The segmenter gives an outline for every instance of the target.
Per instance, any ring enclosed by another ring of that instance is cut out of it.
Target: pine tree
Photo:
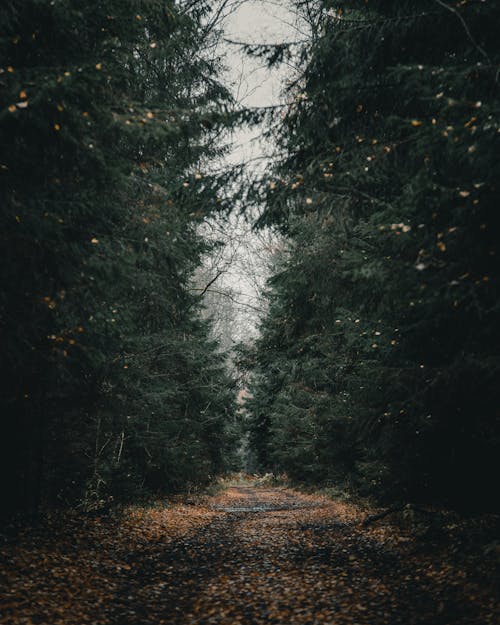
[[[2,341],[1,376],[4,451],[5,508],[37,508],[41,500],[65,502],[84,497],[100,500],[105,494],[128,498],[148,490],[172,489],[204,481],[220,469],[230,440],[225,423],[232,414],[232,386],[206,324],[199,319],[200,301],[190,290],[190,277],[207,245],[198,233],[198,224],[207,214],[224,206],[218,200],[219,180],[200,171],[218,152],[211,138],[230,123],[230,96],[218,81],[219,61],[203,52],[216,32],[205,27],[211,3],[201,2],[185,7],[171,0],[108,0],[97,4],[77,0],[5,2],[1,7],[0,140],[4,148],[0,164],[0,196],[3,255],[0,308]]]
[[[271,284],[272,304],[258,348],[256,386],[265,377],[265,387],[280,386],[269,401],[268,461],[293,474],[315,480],[349,479],[364,489],[391,497],[432,498],[470,505],[490,505],[499,447],[497,342],[499,325],[497,180],[498,104],[498,42],[494,27],[500,8],[497,2],[452,4],[431,0],[424,2],[308,2],[314,28],[310,43],[302,51],[303,71],[290,90],[290,104],[278,140],[280,150],[273,179],[256,184],[254,193],[267,202],[259,223],[277,225],[289,238],[289,247]]]

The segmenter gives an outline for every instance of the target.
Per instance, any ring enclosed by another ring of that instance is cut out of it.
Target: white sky
[[[222,268],[224,272],[205,296],[210,310],[219,309],[215,314],[217,324],[216,331],[220,336],[224,347],[228,348],[234,342],[244,341],[256,337],[259,314],[264,313],[261,292],[269,273],[269,264],[277,239],[269,232],[252,233],[251,226],[240,216],[234,215],[226,222],[212,224],[216,231],[224,227],[227,246],[215,257],[208,258],[203,279],[208,283]],[[294,41],[303,37],[303,33],[298,32],[296,16],[289,10],[288,0],[233,0],[233,7],[238,7],[226,18],[224,26],[226,39],[251,43],[277,43],[287,41]],[[279,104],[283,83],[292,70],[282,65],[277,70],[269,71],[259,59],[250,58],[236,45],[224,44],[227,70],[226,81],[231,87],[236,99],[242,106],[259,107]],[[227,164],[248,163],[247,167],[252,170],[263,170],[272,147],[260,138],[261,129],[239,129],[232,138],[234,146],[226,160]],[[229,320],[224,305],[229,300],[232,304],[232,315]]]
[[[225,29],[226,39],[251,43],[276,43],[293,40],[300,38],[297,17],[291,12],[288,0],[247,0],[226,18]],[[237,46],[226,44],[228,74],[227,79],[238,102],[247,107],[259,107],[279,104],[281,100],[280,96],[283,83],[289,73],[284,65],[270,72],[258,59],[248,57]],[[235,145],[230,161],[235,162],[261,156],[269,150],[258,139],[260,132],[257,128],[252,131],[242,129],[234,138]]]

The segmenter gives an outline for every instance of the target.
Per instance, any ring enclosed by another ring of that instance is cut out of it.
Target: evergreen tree
[[[125,498],[149,491],[173,489],[204,481],[222,468],[224,454],[231,442],[226,425],[232,414],[232,385],[206,323],[200,319],[200,300],[190,290],[190,276],[208,245],[198,233],[198,224],[209,212],[223,208],[217,197],[221,181],[200,171],[218,152],[212,137],[229,123],[230,96],[218,81],[219,60],[203,53],[217,32],[206,26],[210,2],[182,3],[161,0],[108,0],[96,4],[76,0],[4,2],[0,10],[1,25],[0,198],[2,249],[0,312],[2,341],[1,378],[4,503],[10,509],[37,508],[41,500],[65,502],[111,494]]]
[[[499,279],[497,194],[498,174],[498,75],[499,49],[495,26],[500,12],[499,2],[354,2],[307,2],[313,35],[301,52],[303,69],[289,91],[291,101],[277,138],[279,147],[274,178],[257,183],[252,193],[266,204],[259,223],[277,226],[290,242],[270,286],[270,315],[265,319],[254,357],[253,433],[266,453],[266,464],[289,472],[297,479],[351,481],[367,492],[396,497],[446,500],[460,505],[491,505],[500,439],[498,405]]]

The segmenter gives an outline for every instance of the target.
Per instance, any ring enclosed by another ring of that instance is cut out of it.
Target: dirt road
[[[100,518],[68,536],[67,525],[48,538],[30,546],[31,537],[21,537],[21,545],[8,547],[7,580],[11,582],[7,606],[0,614],[0,623],[92,624],[141,625],[242,624],[359,625],[467,625],[495,623],[498,613],[491,589],[471,578],[469,572],[434,553],[417,550],[411,540],[387,525],[361,526],[362,513],[355,506],[277,488],[232,488],[199,504],[155,508],[134,514],[118,525]],[[24,584],[24,593],[14,588]]]
[[[210,523],[175,543],[156,559],[145,558],[140,552],[132,559],[136,574],[124,591],[123,611],[117,623],[189,623],[248,624],[273,623],[311,625],[319,623],[344,624],[440,624],[488,622],[488,615],[484,613],[478,621],[477,607],[464,592],[464,571],[450,572],[444,562],[441,570],[426,561],[419,566],[406,556],[400,540],[386,530],[367,531],[360,526],[359,518],[350,506],[283,490],[245,487],[229,489],[210,505],[219,513]],[[136,612],[126,617],[126,607],[135,601],[140,605],[157,586],[159,578],[162,590],[153,615],[143,610],[138,621]]]

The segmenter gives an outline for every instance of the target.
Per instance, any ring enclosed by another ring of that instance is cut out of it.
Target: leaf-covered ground
[[[3,539],[0,551],[2,572],[0,624],[94,625],[225,624],[360,624],[484,625],[497,623],[500,615],[495,586],[494,567],[498,557],[497,543],[484,548],[486,537],[489,541],[498,519],[487,517],[463,519],[449,515],[434,528],[427,518],[425,525],[426,535],[421,537],[417,518],[401,516],[399,525],[389,524],[389,516],[363,527],[362,520],[374,512],[350,504],[279,488],[232,487],[218,495],[190,505],[178,503],[144,509],[129,509],[119,517],[84,517],[80,515],[54,515],[36,529],[29,528]]]

